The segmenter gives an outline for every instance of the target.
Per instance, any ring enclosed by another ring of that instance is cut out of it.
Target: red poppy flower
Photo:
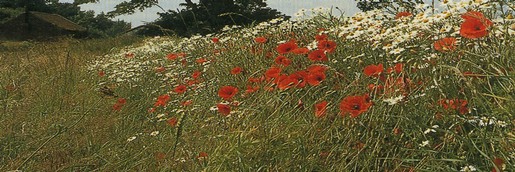
[[[201,64],[202,64],[208,61],[208,60],[204,58],[200,58],[196,60],[196,63]]]
[[[366,145],[366,144],[360,141],[357,141],[354,146],[354,148],[359,150],[363,149]]]
[[[466,100],[462,100],[459,102],[459,106],[458,109],[459,113],[463,115],[464,114],[470,113],[469,112],[468,105],[468,101]]]
[[[188,106],[192,104],[194,102],[191,100],[187,100],[183,102],[180,104],[183,106]]]
[[[383,69],[383,64],[378,64],[380,65],[369,65],[364,68],[364,74],[368,76],[379,77],[379,75],[383,72],[384,68]]]
[[[220,55],[222,51],[223,50],[218,49],[214,49],[216,50],[213,50],[213,54],[216,55]]]
[[[277,46],[276,50],[281,54],[285,54],[289,53],[294,50],[298,48],[297,44],[293,41],[288,41],[290,42],[283,43]]]
[[[105,72],[103,71],[99,71],[98,74],[98,76],[102,77],[105,76]]]
[[[112,110],[119,111],[120,111],[124,104],[121,104],[117,103],[115,104],[114,104],[112,108],[114,109]]]
[[[400,18],[412,16],[412,13],[404,11],[405,12],[400,12],[396,14],[395,19],[399,19]]]
[[[303,71],[298,71],[292,74],[290,74],[290,77],[294,78],[299,82],[296,84],[296,88],[304,88],[306,86],[306,82],[307,83],[305,78],[307,78],[309,74],[306,71],[302,70]]]
[[[281,90],[284,90],[292,87],[293,86],[297,85],[299,82],[300,81],[295,78],[295,77],[286,76],[283,78],[281,78],[278,84],[278,88]]]
[[[369,84],[368,87],[369,90],[373,93],[377,94],[381,93],[384,89],[385,88],[381,85]]]
[[[181,63],[183,66],[187,66],[187,60],[183,58],[181,61]]]
[[[319,42],[318,43],[317,47],[319,50],[323,50],[329,52],[327,53],[331,53],[335,51],[337,45],[336,42],[328,40],[323,40]]]
[[[156,70],[157,73],[160,73],[165,71],[165,67],[159,66],[161,67],[157,67]]]
[[[186,55],[186,53],[182,52],[176,54],[178,55],[176,56],[181,57],[185,57]]]
[[[119,98],[117,101],[118,104],[122,104],[122,105],[126,103],[126,99],[124,98]]]
[[[326,159],[330,154],[330,152],[322,151],[324,152],[320,152],[319,154],[319,157],[322,159]]]
[[[198,153],[197,159],[199,160],[199,161],[207,158],[207,153],[205,152],[202,152]]]
[[[316,41],[321,42],[319,41],[327,40],[328,36],[325,34],[319,34],[321,35],[316,35],[315,37]]]
[[[454,108],[452,107],[453,105],[455,109],[455,106],[452,104],[454,104],[454,100],[442,99],[437,102],[445,109]]]
[[[245,94],[248,94],[253,93],[259,90],[260,87],[258,86],[253,87],[253,86],[248,85],[246,91],[245,89]]]
[[[237,94],[238,90],[236,87],[230,86],[225,86],[221,87],[218,93],[219,97],[223,98],[223,99],[228,101],[232,99],[232,97],[233,97]]]
[[[156,152],[155,154],[154,152],[155,159],[159,161],[164,160],[166,158],[166,154],[162,152]]]
[[[310,65],[307,69],[308,72],[311,73],[316,73],[320,72],[324,73],[327,69],[327,67],[323,65],[319,65],[315,64],[316,65]]]
[[[492,167],[492,168],[491,172],[497,172],[496,168],[502,171],[504,170],[504,160],[500,158],[496,157],[498,158],[496,158],[493,160],[495,167]]]
[[[314,50],[316,51],[312,51],[308,56],[308,58],[312,61],[328,61],[328,59],[324,51],[325,50]]]
[[[288,66],[290,65],[292,61],[284,56],[280,55],[278,56],[277,56],[275,60],[274,60],[276,64],[282,65],[284,66]]]
[[[493,23],[488,19],[480,12],[476,11],[469,11],[465,13],[460,16],[465,20],[478,20],[482,22],[485,26],[489,27],[493,25]]]
[[[128,53],[126,53],[125,56],[127,58],[132,58],[136,55],[134,53],[130,52]]]
[[[263,90],[269,91],[269,92],[274,90],[274,87],[269,86],[265,86],[264,88],[263,86]]]
[[[167,122],[171,127],[175,127],[178,123],[178,119],[174,117],[173,117],[169,119],[168,118]]]
[[[396,127],[393,129],[393,134],[397,135],[402,134],[402,130],[400,128]]]
[[[326,79],[326,77],[325,73],[319,72],[315,72],[317,73],[309,73],[306,79],[306,81],[309,85],[313,86],[317,86],[320,85],[321,82]]]
[[[325,116],[326,112],[326,109],[328,102],[324,100],[325,101],[323,101],[319,103],[315,104],[315,115],[317,118],[321,118],[321,117]]]
[[[188,88],[184,85],[180,85],[174,88],[174,92],[180,94],[184,93],[187,89]]]
[[[254,41],[258,43],[266,43],[267,42],[267,38],[263,37],[258,37],[254,38]]]
[[[486,30],[494,24],[488,19],[480,12],[474,11],[470,11],[466,13],[463,13],[461,17],[466,20],[462,23],[460,30],[460,35],[466,38],[473,39],[483,37],[487,35],[488,34],[488,30]]]
[[[188,80],[187,83],[188,86],[193,86],[195,84],[199,83],[198,80]]]
[[[208,154],[205,152],[200,152],[198,156],[197,155],[197,159],[206,158],[208,157]]]
[[[276,78],[274,78],[273,83],[276,84],[277,84],[281,81],[287,78],[288,76],[285,74],[278,74],[280,75]]]
[[[308,54],[309,53],[309,49],[304,47],[302,48],[297,48],[292,51],[293,54],[300,55]]]
[[[198,78],[201,74],[201,72],[199,71],[195,71],[195,73],[194,71],[192,75],[193,79],[198,79]]]
[[[225,116],[228,116],[230,114],[231,110],[230,106],[225,104],[217,104],[217,106],[218,112]]]
[[[154,105],[155,107],[164,106],[162,107],[166,106],[167,102],[170,100],[170,96],[167,94],[163,94],[165,95],[160,95]]]
[[[468,105],[468,101],[463,99],[442,99],[438,101],[438,105],[439,104],[445,109],[451,109],[456,110],[461,114],[465,114],[469,113]]]
[[[460,29],[460,34],[461,36],[466,38],[473,39],[480,38],[486,36],[488,33],[488,28],[484,23],[479,20],[475,19],[469,19],[462,23]]]
[[[267,80],[268,81],[272,79],[274,79],[278,78],[282,70],[281,68],[276,67],[272,67],[270,68],[265,72],[265,76]]]
[[[453,51],[456,47],[456,38],[452,37],[447,37],[439,40],[435,41],[433,45],[435,50],[438,51],[442,52],[449,51]]]
[[[340,105],[341,115],[343,116],[349,113],[352,118],[354,118],[367,111],[370,106],[371,108],[372,104],[370,101],[369,96],[365,94],[366,95],[360,96],[350,96],[346,97],[341,101]]]
[[[219,42],[219,38],[215,37],[213,38],[212,39],[213,44],[214,43],[218,43]]]
[[[263,81],[264,79],[264,77],[258,77],[260,78],[256,77],[250,77],[248,80],[248,82],[254,83],[258,83]]]
[[[174,53],[171,53],[166,56],[168,58],[166,59],[173,60],[174,60],[178,58],[178,55]]]
[[[403,68],[403,63],[396,63],[394,67],[390,67],[387,69],[387,73],[391,73],[394,72],[398,74],[402,72]]]
[[[396,65],[395,63],[394,71],[399,74],[400,73],[403,71],[403,65],[404,67],[403,63],[397,63]]]
[[[237,66],[239,67],[233,67],[235,68],[231,69],[230,73],[234,75],[239,74],[243,71],[241,67]]]

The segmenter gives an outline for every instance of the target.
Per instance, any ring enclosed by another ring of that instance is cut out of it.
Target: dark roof
[[[42,20],[52,24],[60,28],[72,31],[86,31],[86,28],[82,27],[83,26],[78,25],[71,21],[67,19],[62,16],[56,14],[52,14],[40,12],[36,12],[32,11],[33,12],[29,12],[29,13]]]

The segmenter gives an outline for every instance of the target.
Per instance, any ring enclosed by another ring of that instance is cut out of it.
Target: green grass
[[[243,37],[245,33],[253,33],[253,29],[231,31],[211,37],[231,38],[214,44],[209,36],[188,40],[175,38],[141,39],[126,37],[102,40],[79,40],[65,39],[51,43],[3,43],[0,47],[1,104],[0,133],[0,170],[47,171],[411,171],[459,171],[470,164],[480,171],[491,171],[496,158],[503,159],[506,172],[514,169],[515,150],[514,119],[515,110],[514,41],[512,37],[499,38],[491,34],[484,38],[470,40],[461,37],[454,51],[440,52],[434,49],[432,36],[442,37],[448,33],[435,33],[430,30],[419,30],[421,35],[399,44],[407,49],[398,55],[373,47],[365,35],[356,39],[338,35],[339,27],[358,22],[350,19],[327,20],[328,16],[320,15],[291,30],[271,29],[285,26],[274,26],[260,30],[258,35]],[[319,27],[336,30],[328,32],[328,39],[338,43],[335,52],[328,55],[329,61],[312,62],[304,55],[285,54],[293,63],[283,69],[283,74],[290,74],[316,64],[327,66],[326,79],[319,85],[281,90],[268,82],[250,83],[249,78],[262,76],[275,62],[277,42],[295,39],[300,47],[308,46],[314,39]],[[356,118],[341,115],[340,103],[345,97],[369,94],[373,105]],[[394,66],[399,59],[404,65],[402,73],[384,73],[385,80],[364,75],[364,69],[370,65],[383,64],[386,68]],[[377,93],[368,89],[370,84],[390,84],[399,77],[407,84]],[[222,100],[217,93],[221,87],[227,85],[236,86],[239,90],[230,102]],[[451,108],[445,109],[442,104],[456,99],[468,101],[466,114]],[[187,85],[195,71],[201,71],[201,76],[182,94],[172,92],[177,85]],[[324,100],[329,102],[325,117],[315,118],[315,104]],[[231,115],[227,116],[211,108],[222,102],[231,103]],[[158,96],[167,94],[171,98],[165,107],[154,107]],[[459,13],[454,15],[447,21],[430,25],[436,28],[446,23],[459,26]],[[504,121],[506,125],[481,125],[476,118]],[[405,95],[404,100],[390,106],[383,100]],[[166,59],[167,54],[185,52],[187,57],[170,60]],[[103,95],[98,90],[104,86],[112,90],[117,97]],[[112,109],[119,97],[127,101],[119,111]],[[254,36],[267,36],[268,42],[264,44],[253,43]],[[259,91],[249,94],[243,94],[248,85],[260,86]],[[403,22],[391,19],[384,28],[394,28]],[[230,74],[230,70],[238,65],[245,71],[237,75]],[[165,121],[171,118],[178,118],[180,123],[172,127]],[[209,63],[197,64],[196,59],[206,58]],[[192,100],[192,105],[182,107],[181,102]],[[471,71],[480,77],[467,76],[465,71]],[[401,29],[391,35],[409,32]],[[164,72],[155,71],[159,67],[165,67]],[[207,153],[207,157],[198,157],[201,152]],[[384,37],[385,47],[391,39]],[[98,76],[99,71],[105,72],[105,76]],[[267,87],[275,88],[268,92]],[[157,130],[159,134],[151,136]]]
[[[1,68],[1,84],[2,88],[0,92],[2,117],[0,121],[2,128],[0,133],[1,157],[0,169],[7,170],[22,169],[50,171],[69,169],[95,169],[106,163],[101,157],[100,153],[107,145],[111,145],[109,140],[113,135],[110,131],[116,120],[106,104],[109,99],[103,97],[96,91],[98,87],[90,74],[83,68],[86,63],[110,52],[112,48],[117,48],[139,42],[140,38],[123,37],[125,38],[101,40],[83,40],[63,39],[57,42],[15,43],[3,43],[0,55],[2,63]]]

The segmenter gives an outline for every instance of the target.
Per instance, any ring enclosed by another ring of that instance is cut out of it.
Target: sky
[[[333,7],[337,7],[344,12],[345,15],[349,16],[354,14],[360,10],[356,6],[356,0],[266,0],[269,7],[273,9],[276,9],[284,14],[294,17],[294,14],[301,9],[309,9],[321,7],[329,8]],[[160,8],[156,7],[152,7],[147,9],[142,12],[136,12],[135,14],[116,17],[115,20],[118,19],[126,21],[131,23],[132,27],[135,27],[143,24],[147,22],[151,22],[158,18],[157,12],[163,12]],[[101,0],[97,3],[84,4],[80,6],[82,10],[94,10],[97,14],[101,12],[106,12],[114,10],[115,5],[125,0]],[[179,4],[184,2],[184,0],[160,0],[158,4],[166,10],[171,9],[175,10],[179,8],[180,10]],[[340,12],[337,10],[333,10],[334,15],[340,15]],[[73,0],[58,0],[61,2],[73,2]]]

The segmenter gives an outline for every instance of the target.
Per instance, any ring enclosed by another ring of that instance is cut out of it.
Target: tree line
[[[82,11],[78,5],[78,3],[63,3],[56,0],[0,0],[0,24],[5,22],[27,11],[34,11],[58,14],[88,29],[89,37],[95,38],[116,36],[131,28],[131,24],[124,21],[113,21],[110,16],[104,13],[97,14],[93,11]]]
[[[179,4],[183,9],[170,9],[166,10],[159,6],[159,0],[130,0],[124,1],[117,5],[114,10],[107,13],[101,13],[97,15],[92,11],[81,11],[79,5],[87,3],[97,3],[104,0],[76,0],[72,3],[64,3],[57,0],[0,0],[0,23],[4,22],[22,13],[27,10],[45,12],[59,14],[88,29],[94,37],[102,37],[115,36],[126,31],[131,28],[131,24],[124,21],[115,21],[111,20],[113,17],[126,14],[132,14],[139,10],[142,11],[148,8],[156,6],[161,8],[163,12],[158,13],[159,18],[152,22],[148,23],[146,28],[136,31],[140,34],[149,36],[164,35],[169,35],[171,34],[186,37],[198,34],[203,35],[220,31],[225,25],[241,25],[245,26],[281,17],[286,19],[291,18],[275,9],[268,7],[265,0],[199,0],[196,3],[191,0],[184,0],[184,2]],[[412,7],[417,3],[423,3],[423,0],[411,0],[399,1],[379,0],[375,1],[361,0],[356,0],[358,8],[363,11],[392,7],[393,2],[399,6]]]

